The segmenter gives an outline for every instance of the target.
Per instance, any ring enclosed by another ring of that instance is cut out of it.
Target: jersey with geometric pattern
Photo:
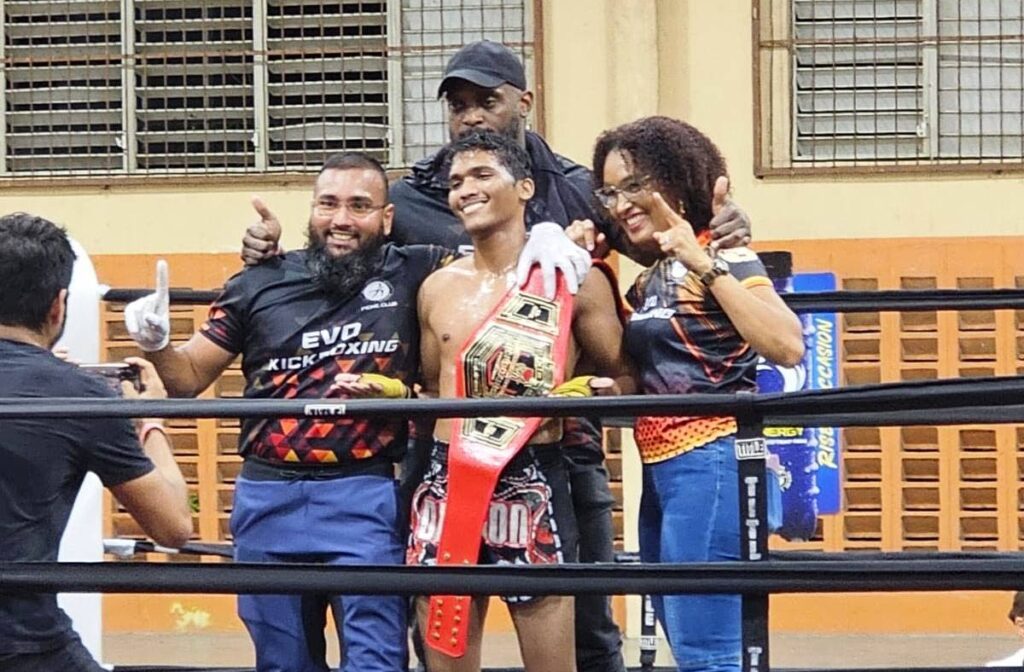
[[[416,300],[420,284],[429,274],[449,261],[452,253],[440,247],[421,245],[398,247],[387,243],[382,250],[382,263],[357,294],[344,301],[332,299],[316,286],[306,263],[306,251],[296,251],[238,273],[228,281],[222,294],[213,303],[200,333],[231,353],[241,353],[246,398],[276,399],[341,397],[331,389],[337,373],[376,373],[396,378],[411,386],[419,373],[419,331]],[[377,458],[397,461],[405,449],[408,429],[406,419],[332,419],[280,418],[243,420],[239,443],[240,454],[274,463],[320,465]]]
[[[642,273],[625,295],[633,311],[624,330],[626,347],[634,362],[644,394],[729,393],[755,390],[757,355],[736,329],[709,290],[677,260],[667,257]],[[636,440],[643,461],[648,463],[661,461],[735,432],[735,418],[641,417],[635,422]],[[730,273],[746,287],[771,284],[763,264],[754,252],[746,247],[718,251],[719,256],[729,264]]]

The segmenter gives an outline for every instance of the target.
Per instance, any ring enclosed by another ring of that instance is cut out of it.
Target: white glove
[[[517,268],[517,281],[520,287],[526,284],[531,267],[539,263],[541,270],[545,297],[553,300],[556,290],[556,269],[562,271],[569,292],[575,296],[591,265],[591,258],[589,253],[570,239],[561,226],[553,222],[542,222],[534,225],[530,230],[530,235],[520,256]]]
[[[144,352],[154,352],[166,348],[169,343],[170,334],[169,313],[168,269],[166,260],[158,260],[156,267],[156,291],[130,303],[125,307],[124,314],[125,325],[131,337]]]

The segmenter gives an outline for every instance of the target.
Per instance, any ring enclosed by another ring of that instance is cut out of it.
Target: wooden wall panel
[[[797,545],[772,540],[773,547],[831,550],[955,550],[1024,548],[1024,485],[1024,427],[966,426],[958,427],[860,428],[843,430],[843,513],[823,518],[815,540]],[[842,384],[849,385],[983,375],[1012,375],[1024,371],[1024,311],[963,311],[955,312],[845,314],[841,320]],[[1017,269],[1017,260],[1024,258],[1024,238],[964,239],[777,241],[757,244],[758,250],[791,250],[796,270],[836,272],[842,290],[1004,287],[1024,287],[1024,272]],[[196,537],[208,541],[228,540],[227,519],[239,463],[235,448],[237,422],[201,420],[171,422],[175,450],[197,499]],[[218,286],[241,266],[235,255],[169,255],[172,286],[208,289]],[[894,630],[928,630],[928,623],[914,621],[949,612],[943,623],[952,621],[965,596],[929,595],[916,600],[904,596],[891,598],[896,611],[891,625]],[[101,282],[118,287],[152,285],[155,255],[97,257],[95,261]],[[773,600],[773,628],[802,629],[839,608],[842,596],[811,601],[782,596]],[[103,343],[111,360],[136,351],[121,326],[118,305],[105,307]],[[174,339],[186,339],[204,318],[204,308],[183,308],[173,310]],[[621,481],[619,444],[613,438],[608,445],[610,472],[617,497],[640,485]],[[235,396],[242,390],[241,374],[234,367],[205,396]],[[125,515],[111,505],[106,530],[123,535],[137,532]],[[851,613],[842,628],[852,631],[878,629],[877,621]],[[616,510],[617,528],[622,526],[621,501]],[[131,621],[123,612],[116,619]]]
[[[167,422],[176,458],[188,483],[194,511],[194,538],[206,541],[228,541],[227,517],[230,513],[231,491],[240,460],[236,454],[237,420],[175,419]],[[216,288],[242,266],[236,255],[167,255],[171,287],[202,289]],[[156,255],[100,256],[94,259],[100,282],[113,287],[152,287],[154,282]],[[123,323],[123,304],[103,303],[101,315],[101,346],[108,361],[115,361],[127,356],[141,354],[129,337]],[[172,343],[184,343],[198,328],[207,314],[204,306],[171,306]],[[141,532],[129,515],[109,499],[110,503],[106,529],[115,536],[138,536]],[[238,396],[242,388],[237,362],[201,397]],[[156,554],[149,559],[166,559]]]

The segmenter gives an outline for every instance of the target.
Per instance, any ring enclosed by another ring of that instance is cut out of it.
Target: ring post
[[[639,654],[641,672],[649,672],[653,670],[656,662],[657,648],[657,633],[656,616],[652,598],[650,594],[641,595],[642,603]]]
[[[745,561],[767,561],[768,549],[767,500],[765,467],[766,449],[761,418],[753,414],[737,416],[738,431],[735,446],[738,468],[741,551],[741,558]],[[769,671],[768,593],[754,594],[747,593],[742,595],[742,668],[744,672],[765,672]]]

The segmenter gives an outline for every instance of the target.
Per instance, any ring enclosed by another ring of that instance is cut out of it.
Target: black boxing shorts
[[[478,564],[502,565],[557,564],[576,561],[578,537],[563,454],[558,444],[535,444],[524,447],[503,470],[494,491],[482,532],[483,538]],[[426,474],[413,495],[406,563],[410,565],[436,565],[437,551],[447,498],[448,476],[448,445],[435,440]],[[529,597],[504,597],[507,603],[525,602]]]

